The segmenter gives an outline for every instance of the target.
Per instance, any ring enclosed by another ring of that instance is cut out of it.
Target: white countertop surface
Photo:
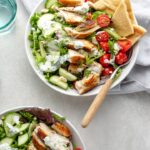
[[[81,129],[80,122],[83,116],[91,102],[92,97],[80,98],[75,98],[66,96],[58,93],[52,90],[43,83],[37,76],[32,69],[27,59],[24,46],[24,40],[25,26],[27,22],[28,16],[24,8],[19,0],[17,0],[18,6],[18,11],[17,16],[16,25],[12,32],[6,35],[0,36],[0,102],[0,111],[10,108],[18,106],[41,106],[48,107],[60,113],[68,118],[76,127],[79,131],[82,137],[86,144],[87,150],[149,150],[150,148],[150,95],[144,92],[135,94],[125,95],[118,95],[108,96],[93,121],[87,129]]]

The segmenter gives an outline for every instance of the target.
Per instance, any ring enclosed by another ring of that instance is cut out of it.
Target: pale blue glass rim
[[[0,27],[0,32],[4,32],[2,31],[6,29],[9,28],[9,26],[11,26],[14,22],[16,18],[17,8],[16,0],[11,1],[13,0],[8,0],[10,4],[12,7],[12,9],[14,9],[12,17],[10,19],[4,26]]]

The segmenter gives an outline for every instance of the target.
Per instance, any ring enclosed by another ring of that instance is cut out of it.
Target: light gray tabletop
[[[41,106],[48,107],[60,113],[68,118],[75,125],[82,137],[86,144],[87,150],[150,150],[150,95],[144,92],[135,94],[127,95],[118,95],[108,96],[106,100],[97,114],[93,121],[87,129],[81,129],[80,122],[83,116],[91,102],[92,97],[83,98],[76,99],[78,98],[69,97],[58,93],[52,90],[45,85],[36,75],[33,71],[27,59],[24,46],[24,40],[25,26],[27,22],[28,16],[24,8],[19,0],[18,1],[18,11],[16,23],[15,27],[11,33],[0,37],[0,111],[10,108],[18,106]]]

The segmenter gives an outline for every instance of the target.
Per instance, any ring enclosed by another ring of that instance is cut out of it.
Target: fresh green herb
[[[66,118],[64,117],[62,117],[56,114],[52,113],[52,117],[56,120],[61,122],[65,121]]]
[[[110,40],[108,41],[110,53],[113,55],[115,55],[114,47],[115,41]]]
[[[22,117],[26,119],[30,122],[32,122],[34,118],[34,116],[28,112],[22,111],[19,112],[19,113]]]
[[[120,39],[121,38],[119,34],[118,36],[118,34],[115,30],[114,28],[107,28],[104,30],[110,34],[110,36],[111,36],[116,40]]]
[[[0,127],[0,140],[4,138],[6,135],[4,128],[1,126]]]
[[[107,14],[103,11],[95,11],[92,15],[92,17],[95,21],[97,18],[97,17],[103,14]]]
[[[117,72],[114,78],[114,81],[118,79],[120,76],[122,72],[122,71],[121,67]]]
[[[91,70],[87,69],[84,71],[84,77],[88,77],[91,73]]]
[[[33,34],[32,33],[28,35],[28,40],[33,41]]]
[[[68,53],[68,49],[66,48],[61,48],[59,49],[60,53],[61,56],[67,54]]]

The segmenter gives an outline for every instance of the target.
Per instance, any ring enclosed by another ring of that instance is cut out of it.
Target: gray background
[[[27,22],[28,16],[24,8],[19,0],[18,1],[18,12],[17,16],[16,25],[10,34],[0,36],[0,111],[13,107],[20,106],[40,106],[49,107],[67,117],[76,127],[79,131],[82,137],[86,144],[87,150],[149,150],[150,148],[150,95],[144,92],[135,94],[125,95],[120,95],[108,96],[93,121],[87,129],[81,129],[80,122],[83,116],[91,102],[94,97],[81,98],[76,98],[65,96],[54,91],[47,87],[36,75],[33,71],[27,59],[24,46],[24,40],[25,26]]]

